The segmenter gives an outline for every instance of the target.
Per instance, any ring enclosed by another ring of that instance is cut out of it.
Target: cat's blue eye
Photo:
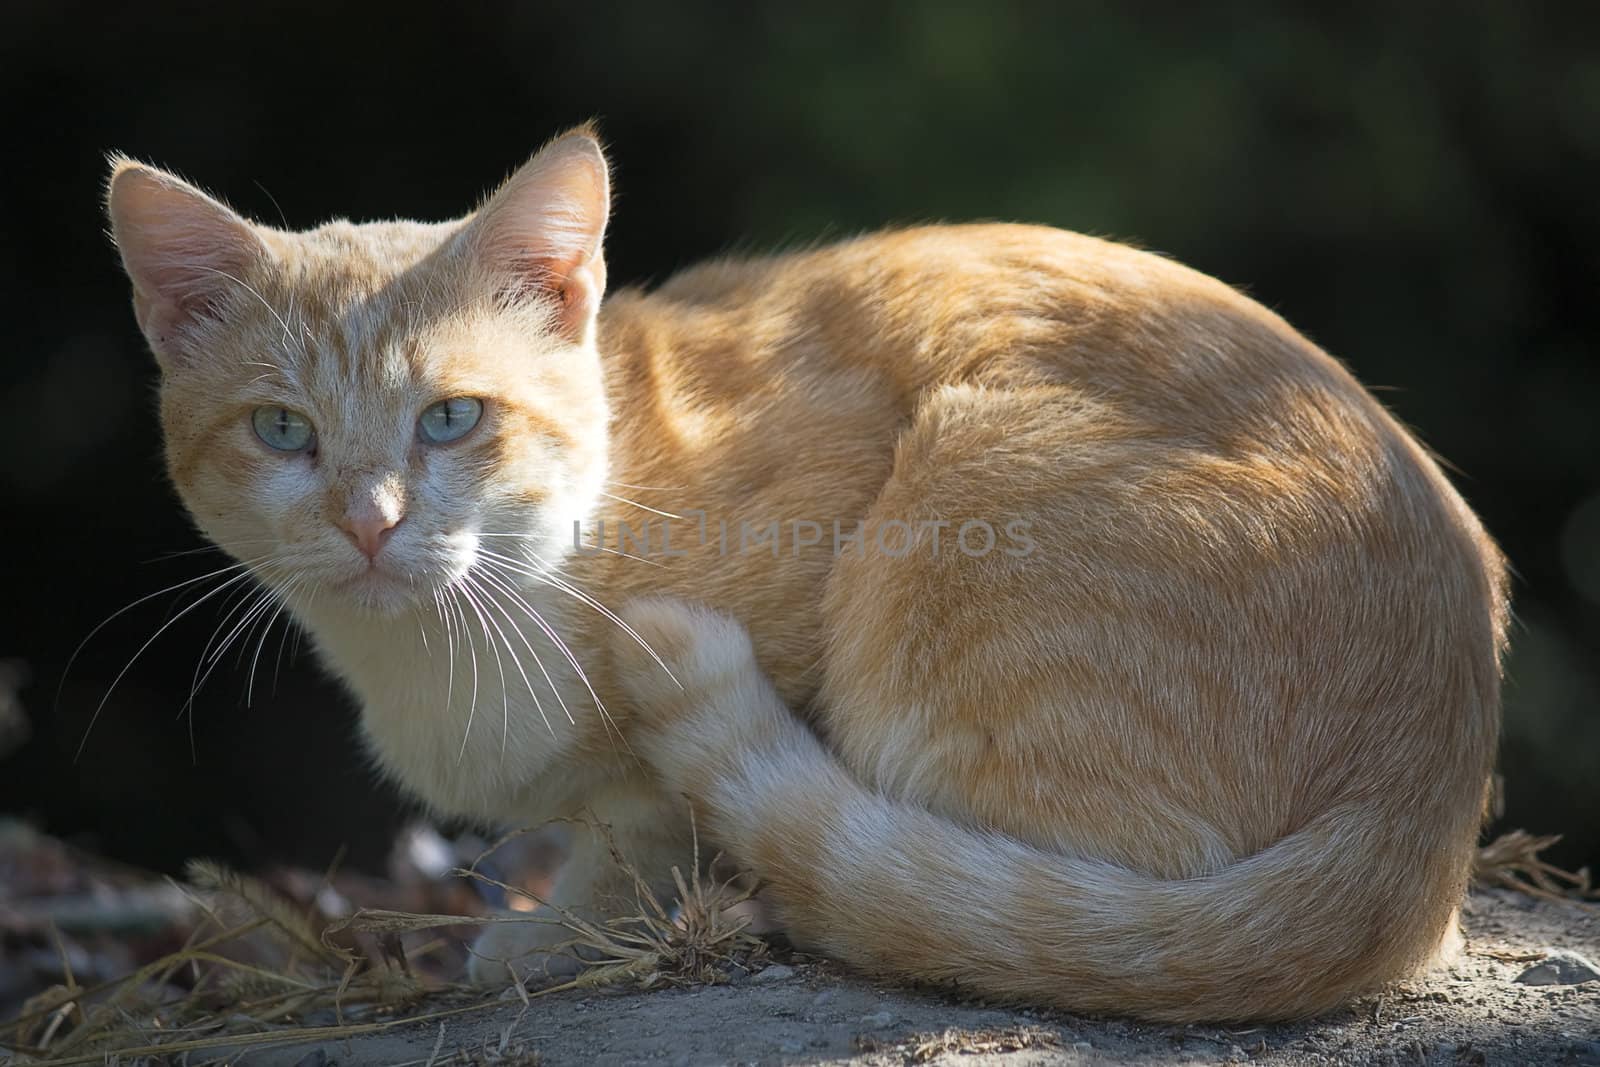
[[[258,437],[271,448],[285,452],[300,452],[308,448],[312,441],[314,431],[310,420],[300,413],[282,406],[269,405],[256,408],[252,414],[252,424]]]
[[[454,397],[434,403],[424,411],[419,420],[419,433],[424,441],[435,444],[444,444],[463,438],[479,421],[483,411],[483,404],[481,400],[469,397]]]

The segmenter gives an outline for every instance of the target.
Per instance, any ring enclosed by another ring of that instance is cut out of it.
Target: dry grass
[[[730,910],[752,898],[751,882],[737,875],[724,878],[717,877],[720,853],[707,864],[707,876],[702,879],[698,839],[695,831],[691,872],[687,882],[678,867],[671,868],[677,894],[675,909],[663,904],[607,837],[613,862],[627,873],[634,887],[633,914],[600,926],[572,921],[575,917],[563,915],[563,921],[579,931],[575,947],[609,963],[610,974],[635,978],[644,988],[660,983],[683,985],[708,984],[724,981],[731,968],[746,968],[765,959],[767,943],[746,932],[748,917],[730,918]],[[608,967],[602,964],[581,975],[577,982],[590,985],[607,983]]]
[[[1510,889],[1546,900],[1589,902],[1600,901],[1600,889],[1593,884],[1587,867],[1571,873],[1544,861],[1538,854],[1560,841],[1560,835],[1535,836],[1519,829],[1502,835],[1479,850],[1474,865],[1473,879],[1480,885]]]
[[[426,983],[410,964],[444,943],[437,939],[407,948],[402,936],[449,927],[550,920],[517,916],[475,918],[362,909],[347,919],[323,925],[256,880],[212,864],[193,864],[185,888],[205,918],[183,947],[119,979],[90,987],[79,986],[62,951],[63,983],[27,1004],[19,1018],[0,1026],[0,1048],[14,1053],[17,1063],[56,1067],[333,1040],[431,1022],[503,1006],[510,995],[522,1000],[522,1011],[481,1049],[435,1049],[425,1064],[467,1063],[532,1064],[538,1055],[512,1041],[514,1031],[535,998],[564,990],[612,985],[696,984],[723,980],[732,968],[754,964],[766,946],[722,913],[750,895],[732,879],[701,878],[698,861],[687,880],[674,868],[679,900],[663,903],[613,847],[614,858],[636,886],[636,914],[608,923],[592,923],[560,908],[550,908],[573,935],[566,945],[585,965],[576,979],[532,992],[519,982],[499,997],[459,984]],[[456,872],[548,906],[530,893],[483,876],[474,867]]]

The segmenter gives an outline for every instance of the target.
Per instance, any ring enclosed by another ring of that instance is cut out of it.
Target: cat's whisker
[[[506,577],[494,576],[498,586],[503,589],[540,629],[543,634],[561,651],[587,689],[598,707],[605,714],[604,705],[593,689],[581,665],[560,636],[548,622],[517,589],[514,581],[508,581]],[[485,565],[484,576],[491,577],[494,570],[504,571],[506,576],[515,577],[518,572],[506,562],[505,557],[486,557],[481,562]]]
[[[521,641],[553,694],[567,716],[569,723],[574,721],[557,687],[544,666],[541,659],[506,607],[495,594],[493,577],[484,571],[480,576],[492,583],[488,586],[477,582],[468,574],[467,580],[472,581],[489,606],[498,611]],[[536,710],[551,736],[555,738],[555,732],[544,709],[543,704],[512,649],[509,640],[505,640],[506,646],[535,706]],[[501,631],[503,641],[506,635]]]
[[[281,327],[285,340],[292,341],[294,336],[287,322],[259,291],[241,279],[223,270],[204,264],[196,263],[194,268],[218,275],[231,281],[238,285],[257,299],[273,317]]]
[[[479,549],[484,556],[496,558],[526,576],[562,591],[597,611],[620,628],[643,649],[679,688],[683,687],[671,670],[656,652],[625,620],[591,596],[556,575],[546,562],[524,545],[522,550],[546,569],[542,570],[485,549]]]
[[[74,761],[80,758],[94,727],[110,698],[122,680],[148,648],[182,618],[219,593],[250,577],[249,570],[240,570],[165,621],[139,648],[115,677],[93,712],[74,756]],[[179,583],[185,585],[193,582]]]
[[[197,664],[189,695],[179,712],[180,716],[188,712],[192,747],[194,706],[198,695],[216,669],[222,657],[242,632],[253,632],[254,627],[275,603],[279,606],[272,616],[274,620],[283,609],[284,603],[283,595],[264,583],[260,589],[248,595],[227,612],[203,650]],[[223,640],[213,648],[218,633],[242,606],[243,613],[238,622]],[[255,662],[252,662],[246,696],[246,706],[252,706]],[[248,635],[240,645],[240,653],[235,667],[242,666],[244,650],[250,645]],[[271,625],[270,619],[260,638],[263,644]],[[260,645],[255,656],[260,656]],[[201,674],[202,663],[206,667]]]
[[[184,550],[177,550],[161,554],[142,561],[143,565],[169,561],[175,559],[193,556],[227,552],[218,545],[206,545],[200,547]],[[234,543],[238,545],[253,545],[274,543],[269,539],[253,539]]]
[[[276,593],[269,588],[263,587],[262,594],[252,608],[248,618],[241,621],[242,637],[234,644],[237,650],[234,666],[237,670],[243,666],[245,653],[250,646],[251,640],[262,621],[268,614],[277,599]]]
[[[292,610],[285,621],[285,627],[279,641],[274,663],[272,682],[272,693],[276,695],[284,651],[291,633],[296,633],[299,625]],[[295,580],[285,589],[283,596],[286,606],[292,595],[308,585],[307,581]],[[307,589],[306,594],[308,602],[311,598],[313,590]]]
[[[187,698],[178,710],[176,717],[181,718],[192,709],[197,695],[210,675],[216,661],[211,653],[222,633],[233,621],[237,614],[249,604],[259,591],[247,584],[237,589],[222,602],[217,623],[203,646],[192,673],[189,693]]]
[[[479,682],[476,646],[462,608],[460,604],[459,591],[456,585],[453,583],[445,588],[457,618],[462,634],[467,641],[472,669],[472,687],[468,715],[458,756],[458,765],[464,757],[475,713]]]
[[[602,545],[584,545],[585,551],[597,551],[616,555],[656,567],[665,567],[661,562]],[[519,539],[523,541],[529,541],[537,539],[532,535],[513,533],[506,533],[484,532],[480,531],[477,536],[482,537]]]
[[[630,499],[606,492],[601,491],[600,495],[667,518],[682,520],[684,516],[679,515],[646,505],[637,502]]]
[[[288,592],[301,580],[299,575],[290,578],[283,590],[274,592],[273,596],[276,601],[276,607],[262,628],[249,669],[246,693],[246,707],[252,707],[255,674],[264,646],[273,626],[284,613],[288,605]]]
[[[298,309],[297,305],[298,289],[291,286],[289,293],[288,319],[300,326],[300,332],[295,339],[301,360],[308,360],[309,355],[306,345],[307,340],[315,343],[310,336],[309,325],[304,317],[297,314]]]
[[[253,591],[252,596],[237,623],[220,644],[212,651],[208,660],[208,673],[217,665],[221,658],[237,639],[255,620],[271,601],[272,595],[270,590],[263,588]]]
[[[424,655],[431,658],[431,649],[428,637],[426,620],[419,616],[417,620],[417,625],[419,633],[419,637],[422,644]]]
[[[197,748],[194,725],[194,705],[198,691],[210,676],[212,669],[206,669],[202,677],[202,667],[210,650],[218,635],[240,609],[251,602],[257,591],[247,583],[228,596],[223,603],[220,619],[202,650],[191,679],[191,687],[188,696],[175,714],[175,720],[186,720],[186,732],[192,762],[198,762]]]
[[[221,657],[236,640],[236,635],[243,633],[243,640],[237,640],[239,652],[234,665],[235,670],[242,666],[245,650],[249,648],[251,634],[277,598],[277,594],[269,587],[263,585],[259,594],[250,606],[234,631],[216,651],[211,665],[200,683],[202,687],[216,669]],[[189,732],[192,758],[196,758],[194,740],[195,694],[191,693],[189,705]],[[252,662],[246,690],[246,707],[252,707],[254,666]],[[262,637],[263,641],[267,631],[263,630]]]
[[[500,584],[557,648],[572,667],[593,701],[609,732],[614,732],[621,738],[620,731],[616,729],[614,720],[595,690],[581,664],[568,645],[540,613],[515,589],[514,584],[501,579]],[[485,576],[489,573],[488,568],[498,567],[510,574],[516,573],[503,562],[499,562],[494,558],[484,558]],[[567,710],[569,722],[573,718]],[[567,711],[564,701],[563,709]]]
[[[415,332],[417,325],[436,286],[436,277],[430,276],[425,279],[422,293],[419,299],[405,301],[404,305],[407,309],[409,321],[409,331]]]
[[[135,608],[151,600],[164,595],[228,573],[250,567],[254,561],[234,562],[201,575],[174,583],[152,593],[144,595],[113,612],[89,631],[72,652],[65,664],[55,697],[54,706],[58,710],[61,691],[74,664],[83,650],[98,633],[113,621]]]
[[[560,577],[551,565],[524,544],[522,550],[530,559],[520,560],[480,547],[480,553],[487,559],[492,559],[505,568],[517,574],[551,586],[592,608],[628,633],[670,676],[670,671],[649,645],[622,619],[601,603]]]
[[[442,593],[436,588],[433,592],[435,607],[446,637],[447,647],[447,687],[444,704],[446,711],[451,707],[453,699],[453,683],[455,668],[456,647],[452,622],[446,611]]]
[[[483,596],[488,604],[498,611],[517,637],[533,659],[533,663],[546,684],[569,723],[574,723],[573,713],[568,708],[560,690],[546,668],[538,652],[526,635],[496,594],[496,589],[504,589],[504,584],[491,574],[481,570],[477,577],[483,577],[488,584],[487,586],[470,575],[466,577]],[[523,669],[506,636],[506,632],[501,629],[501,638],[506,641],[506,651],[512,658],[512,662],[517,665],[517,671],[522,677],[523,684],[528,688],[528,694],[533,700],[533,706],[551,737],[555,737],[555,728],[550,723],[550,719],[544,710],[544,703]],[[493,628],[499,631],[499,625],[497,621]],[[493,615],[489,619],[493,623]]]
[[[618,481],[612,481],[608,480],[604,484],[616,486],[632,490],[651,491],[662,491],[666,492],[675,491],[684,491],[687,487],[682,486],[678,487],[663,487],[632,484]]]
[[[619,549],[609,548],[603,545],[589,546],[601,552],[611,554],[630,559],[655,567],[664,568],[665,564],[658,561],[626,552]]]
[[[296,627],[289,651],[289,659],[291,667],[298,659],[305,631],[304,627]],[[313,598],[316,592],[314,588],[308,592],[308,599]]]
[[[523,642],[570,724],[576,722],[559,689],[549,674],[531,643],[518,626],[506,607],[486,588],[485,593],[491,593],[491,600],[500,610],[513,630]],[[492,588],[499,590],[531,614],[532,610],[515,590],[486,568],[481,575]],[[544,710],[530,687],[530,695],[534,696],[536,706],[544,718]]]
[[[491,619],[487,618],[475,594],[476,586],[469,573],[462,577],[461,590],[474,614],[478,618],[486,642],[494,658],[499,676],[503,703],[503,729],[500,759],[504,760],[509,737],[509,694],[499,648],[495,641],[495,632],[490,629]]]

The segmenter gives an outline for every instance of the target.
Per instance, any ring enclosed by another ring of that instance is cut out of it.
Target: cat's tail
[[[1437,948],[1464,888],[1468,849],[1457,839],[1421,855],[1397,828],[1416,819],[1367,808],[1361,800],[1330,811],[1263,850],[1203,877],[1164,881],[1112,863],[1046,852],[1001,835],[972,829],[866,789],[791,715],[754,665],[741,630],[729,622],[720,634],[742,648],[704,639],[710,616],[699,614],[698,640],[635,611],[633,619],[680,674],[679,706],[661,729],[640,731],[649,761],[694,803],[703,834],[760,877],[794,943],[869,971],[958,987],[990,997],[1177,1022],[1285,1019],[1313,1015],[1412,971]]]

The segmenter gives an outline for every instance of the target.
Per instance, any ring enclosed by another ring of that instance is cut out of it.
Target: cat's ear
[[[589,338],[607,281],[602,243],[609,214],[609,166],[601,148],[590,128],[582,127],[552,141],[508,179],[483,207],[463,235],[469,251],[495,285],[514,297],[554,297],[557,302],[557,326],[569,339],[582,344]]]
[[[248,222],[219,202],[168,172],[113,156],[106,203],[112,234],[132,284],[136,318],[158,359],[165,367],[193,352],[196,328],[217,318],[270,254]]]

